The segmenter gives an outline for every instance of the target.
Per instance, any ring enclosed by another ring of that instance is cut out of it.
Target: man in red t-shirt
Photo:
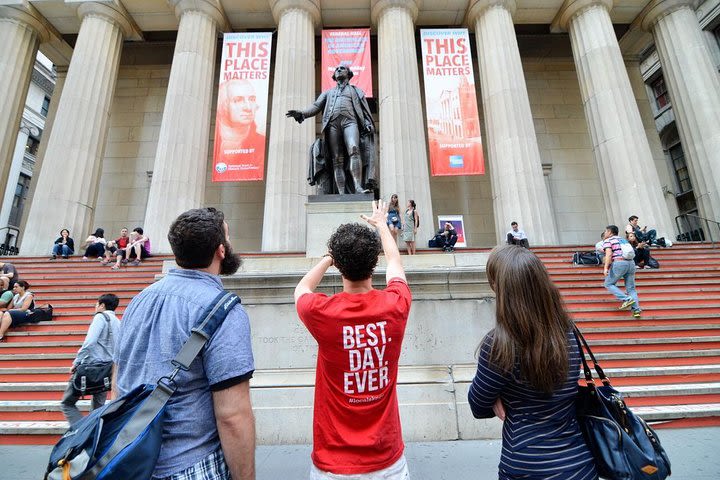
[[[351,474],[353,479],[380,478],[391,480],[402,480],[410,478],[405,460],[396,389],[398,363],[411,302],[411,296],[397,246],[387,225],[387,205],[381,200],[374,204],[372,217],[362,216],[377,232],[357,223],[341,225],[328,241],[329,252],[303,278],[295,289],[295,301],[299,317],[317,341],[319,346],[316,376],[311,480],[338,479]],[[313,292],[331,265],[336,267],[342,275],[343,292],[330,296]],[[372,285],[372,275],[382,247],[385,255],[387,288],[377,291]]]

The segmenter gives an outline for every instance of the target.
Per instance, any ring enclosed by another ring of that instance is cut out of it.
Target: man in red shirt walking
[[[377,232],[357,223],[341,225],[328,241],[329,252],[303,278],[295,289],[295,301],[299,317],[317,341],[319,347],[316,373],[311,480],[350,478],[360,480],[382,479],[391,480],[410,479],[404,452],[396,389],[398,363],[411,302],[411,296],[397,246],[387,225],[387,205],[381,200],[374,204],[372,217],[362,216]],[[330,296],[314,292],[328,268],[333,265],[342,273],[343,292]],[[383,290],[373,289],[372,276],[382,247],[385,255],[387,287]]]

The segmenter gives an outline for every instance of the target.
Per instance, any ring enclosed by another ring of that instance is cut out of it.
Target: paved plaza
[[[499,440],[409,443],[406,452],[411,471],[412,480],[483,480],[495,478],[501,445]],[[720,480],[720,458],[717,453],[717,446],[720,441],[720,428],[662,430],[658,433],[672,461],[673,471],[672,480]],[[257,480],[290,480],[306,478],[309,471],[311,446],[307,445],[287,445],[283,446],[259,446],[256,453],[257,471]],[[0,446],[0,464],[2,468],[1,478],[11,480],[41,480],[51,447],[29,446]]]

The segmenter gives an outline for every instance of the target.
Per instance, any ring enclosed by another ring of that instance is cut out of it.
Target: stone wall
[[[554,208],[560,244],[596,243],[600,232],[606,224],[600,181],[594,159],[573,59],[566,57],[523,58],[523,64],[542,162],[551,165],[551,172],[549,176],[549,190]],[[528,233],[532,243],[532,234]]]

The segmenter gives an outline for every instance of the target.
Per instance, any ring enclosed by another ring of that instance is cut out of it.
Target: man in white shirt
[[[511,230],[507,234],[507,242],[508,244],[521,246],[529,249],[529,242],[527,237],[524,231],[519,229],[518,223],[514,220],[511,224]]]

